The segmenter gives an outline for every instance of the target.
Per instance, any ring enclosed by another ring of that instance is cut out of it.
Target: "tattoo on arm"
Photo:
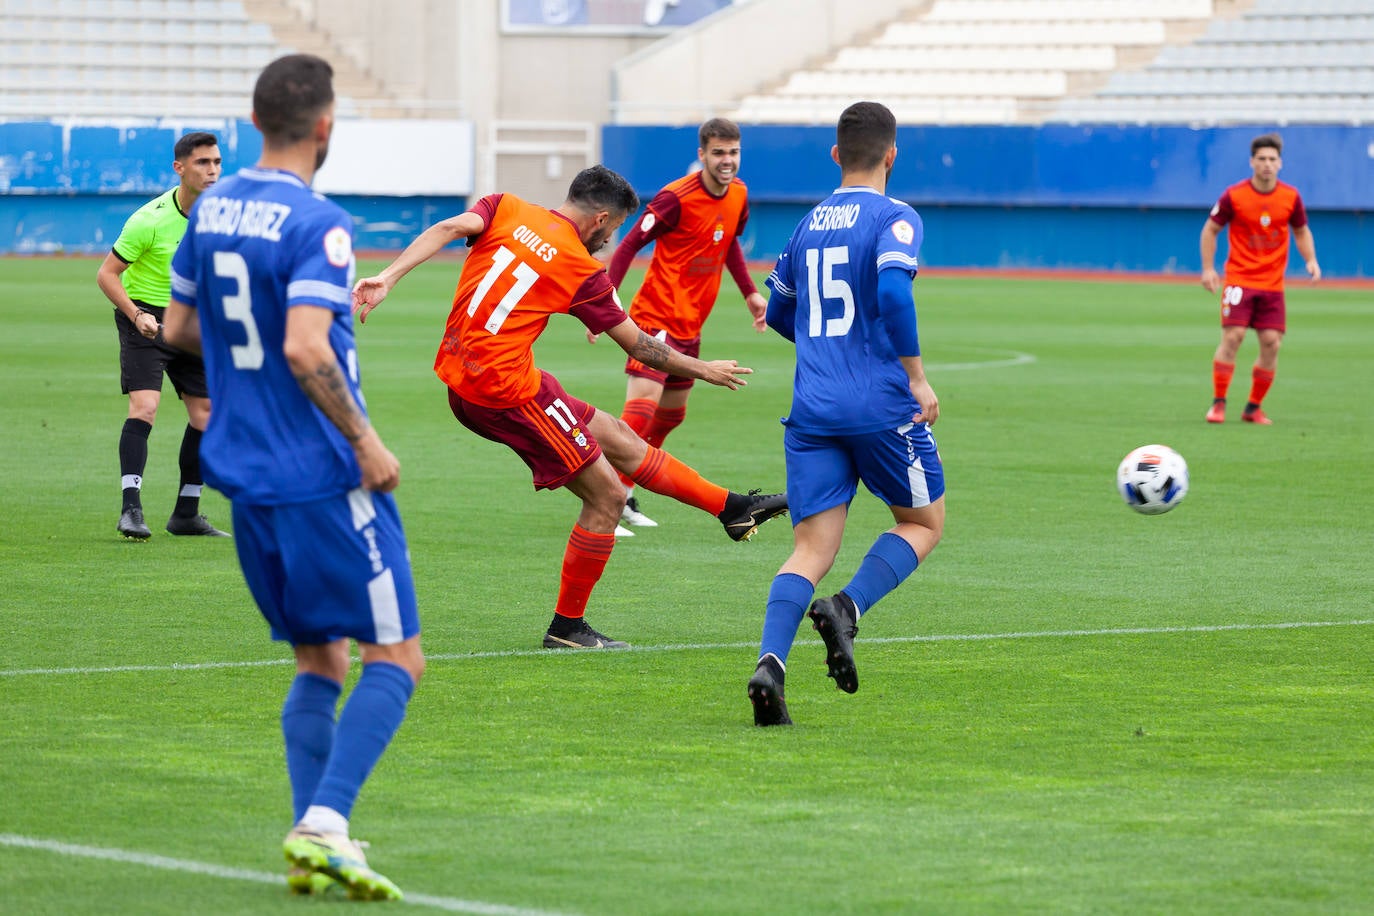
[[[294,376],[306,395],[340,431],[350,443],[357,442],[370,425],[368,419],[358,406],[349,388],[340,366],[336,361],[330,360],[319,364],[312,369]]]
[[[629,355],[636,360],[655,369],[666,370],[673,351],[663,342],[652,337],[640,330],[636,341],[629,351]]]

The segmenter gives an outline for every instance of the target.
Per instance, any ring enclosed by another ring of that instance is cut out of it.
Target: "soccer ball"
[[[1117,487],[1126,504],[1135,511],[1148,515],[1157,515],[1170,511],[1182,501],[1188,490],[1189,478],[1187,464],[1181,455],[1166,445],[1151,444],[1134,449],[1122,460],[1117,470]]]

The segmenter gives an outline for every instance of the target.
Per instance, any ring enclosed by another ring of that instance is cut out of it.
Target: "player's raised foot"
[[[636,536],[634,532],[622,524],[617,524],[614,534],[615,538],[628,538]]]
[[[1223,423],[1225,419],[1226,402],[1225,398],[1214,398],[1213,402],[1207,413],[1205,418],[1207,423]]]
[[[288,889],[292,895],[323,897],[346,895],[346,889],[327,874],[292,865],[289,869],[286,881]]]
[[[1262,425],[1273,425],[1273,421],[1267,417],[1259,405],[1255,404],[1248,404],[1242,414],[1242,421]]]
[[[283,842],[283,850],[286,858],[294,867],[328,876],[345,888],[349,897],[355,900],[402,900],[404,895],[395,884],[369,867],[360,845],[342,833],[321,833],[297,824],[288,834]]]
[[[173,535],[187,536],[232,537],[229,534],[215,528],[204,515],[184,516],[173,515],[169,519],[166,526],[166,530]]]
[[[555,615],[551,624],[543,639],[543,647],[551,649],[624,649],[630,647],[627,642],[616,640],[597,631],[590,626],[583,617],[571,618]]]
[[[118,520],[117,527],[118,533],[126,539],[143,541],[151,538],[151,532],[145,523],[141,507],[131,507],[125,509]]]
[[[793,725],[787,710],[784,695],[784,683],[785,671],[781,663],[773,655],[769,654],[760,659],[753,675],[748,682],[748,695],[752,705],[755,726]]]
[[[838,688],[848,693],[855,693],[859,687],[853,655],[853,639],[857,632],[857,610],[850,598],[844,592],[814,601],[806,614],[812,619],[813,628],[819,632],[825,644],[829,677],[834,679]]]
[[[760,490],[755,489],[746,494],[732,492],[728,494],[724,509],[717,516],[729,537],[736,541],[749,540],[760,525],[773,518],[788,513],[787,493],[760,495]]]
[[[622,511],[621,519],[622,523],[638,527],[657,527],[658,523],[641,512],[636,497],[631,496],[626,499],[626,504]]]

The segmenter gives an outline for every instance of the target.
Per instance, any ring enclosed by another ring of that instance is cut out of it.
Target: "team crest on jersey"
[[[1269,212],[1263,212],[1259,221],[1261,226],[1267,229],[1271,223],[1271,218]]]
[[[640,228],[642,232],[647,233],[652,229],[656,221],[653,212],[647,212],[641,221]]]
[[[892,233],[898,241],[905,245],[910,245],[914,238],[914,229],[908,221],[904,220],[900,220],[892,225]]]
[[[712,236],[713,242],[718,243],[724,238],[724,228],[723,223],[718,222]]]
[[[350,263],[352,256],[352,240],[349,232],[341,227],[334,227],[326,233],[323,244],[327,259],[332,266],[343,267]]]
[[[588,447],[588,441],[583,431],[579,428],[575,428],[571,430],[571,435],[578,446],[584,449]]]

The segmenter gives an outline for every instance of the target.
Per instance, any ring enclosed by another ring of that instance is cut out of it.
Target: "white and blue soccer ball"
[[[1188,492],[1189,474],[1186,462],[1180,454],[1170,447],[1158,443],[1135,448],[1122,460],[1117,470],[1117,488],[1126,504],[1137,512],[1148,515],[1157,515],[1170,511],[1182,501]]]

